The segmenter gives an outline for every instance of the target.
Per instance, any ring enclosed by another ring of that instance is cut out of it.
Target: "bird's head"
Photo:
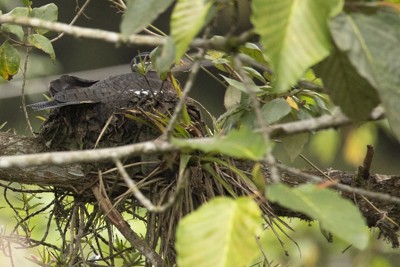
[[[148,52],[142,52],[135,56],[130,63],[131,69],[133,72],[137,72],[144,75],[145,74],[149,71],[154,69],[153,68],[151,61],[151,54]]]

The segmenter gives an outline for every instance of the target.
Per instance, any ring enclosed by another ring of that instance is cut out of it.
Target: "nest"
[[[106,162],[83,165],[85,184],[92,184],[99,179],[99,170],[102,174],[107,194],[120,212],[125,212],[133,217],[144,221],[147,227],[145,239],[150,246],[155,249],[159,245],[160,254],[167,262],[174,263],[176,255],[173,247],[175,231],[178,223],[181,218],[212,198],[223,195],[254,195],[254,190],[234,171],[229,167],[234,165],[246,175],[250,175],[252,165],[246,162],[240,162],[214,155],[192,155],[186,168],[183,186],[179,176],[179,167],[181,155],[177,153],[159,155],[125,158],[123,162],[129,175],[136,183],[144,195],[155,205],[161,205],[167,202],[169,198],[177,193],[179,186],[179,194],[169,209],[161,213],[147,212],[144,216],[141,204],[133,197],[123,181],[119,176],[114,164]],[[40,135],[43,140],[52,151],[60,151],[112,147],[152,140],[159,138],[173,113],[179,98],[177,94],[167,90],[161,95],[154,97],[146,95],[132,97],[128,99],[103,103],[72,105],[52,110],[42,128]],[[201,113],[195,102],[189,99],[186,105],[186,110],[191,120],[176,125],[173,134],[177,136],[191,138],[207,135],[207,128],[202,118]],[[94,200],[91,190],[86,190],[76,197],[83,198],[87,201]],[[268,212],[267,203],[262,199],[258,199],[265,212]]]

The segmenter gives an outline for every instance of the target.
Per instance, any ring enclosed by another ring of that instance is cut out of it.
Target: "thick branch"
[[[159,255],[152,249],[149,246],[138,234],[133,231],[128,223],[124,219],[120,212],[115,209],[112,204],[105,191],[101,189],[99,185],[97,185],[92,188],[92,192],[93,192],[102,209],[108,218],[111,222],[131,244],[135,248],[148,258],[154,266],[164,266],[163,261]]]
[[[0,15],[0,24],[7,23],[37,28],[41,28],[56,32],[67,34],[80,38],[84,38],[100,40],[117,44],[121,43],[126,44],[144,45],[153,47],[165,44],[165,38],[160,36],[135,34],[127,35],[123,35],[119,33],[103,30],[86,28],[58,22],[52,22],[36,18],[24,17],[20,17],[9,15]],[[213,49],[225,51],[230,51],[249,40],[254,36],[254,32],[244,32],[240,37],[220,38],[209,40],[199,39],[194,39],[190,47],[209,49]]]
[[[150,155],[157,153],[163,153],[175,151],[179,149],[170,143],[159,140],[145,142],[111,148],[107,148],[92,150],[40,153],[47,150],[44,145],[40,145],[37,141],[24,137],[20,137],[3,133],[0,133],[0,143],[4,144],[5,150],[0,152],[0,169],[16,167],[29,167],[47,165],[63,165],[77,163],[93,162],[107,160],[129,156]],[[271,126],[268,133],[272,136],[287,135],[324,129],[351,124],[351,120],[341,113],[333,115],[326,115],[316,118]],[[384,115],[383,108],[377,108],[371,113],[370,120],[376,120],[381,119]],[[28,142],[24,148],[26,153],[22,153],[14,150],[12,144],[21,142]],[[33,142],[32,150],[26,151],[32,144]]]
[[[153,141],[144,142],[131,145],[127,145],[111,148],[105,148],[93,150],[72,151],[52,152],[39,153],[45,149],[44,145],[35,147],[41,149],[39,150],[30,149],[28,155],[18,155],[18,154],[11,156],[7,146],[5,151],[0,152],[0,156],[5,155],[0,158],[0,169],[16,167],[27,167],[47,165],[65,165],[75,163],[84,163],[108,160],[110,161],[114,159],[129,156],[151,155],[157,153],[164,153],[179,150],[175,146],[167,142],[157,140]],[[12,137],[5,137],[5,139],[10,138],[14,140],[19,140],[19,142],[28,142],[28,145],[35,142],[35,140],[14,136]],[[4,137],[4,132],[0,137],[0,143]],[[40,154],[29,154],[32,153],[38,153]],[[18,153],[22,154],[26,153]]]
[[[73,26],[68,24],[43,20],[35,18],[23,17],[19,17],[8,15],[2,15],[0,18],[0,24],[4,23],[8,23],[46,29],[51,31],[68,34],[79,38],[83,37],[91,39],[96,39],[106,41],[106,42],[117,43],[136,44],[141,45],[156,46],[164,44],[165,40],[164,38],[156,36],[145,35],[141,35],[133,34],[128,36],[124,35],[114,32],[96,29],[91,29],[77,26]]]
[[[71,152],[47,152],[40,154],[22,155],[46,151],[47,149],[38,139],[19,136],[0,132],[0,180],[45,186],[54,186],[67,189],[74,192],[86,189],[94,182],[84,180],[78,169],[72,165],[56,166],[52,164],[61,164],[112,159],[129,155],[138,155],[143,153],[170,152],[176,149],[173,145],[158,141],[142,143],[114,148]],[[398,205],[393,205],[400,196],[398,181],[400,177],[374,174],[368,180],[368,191],[377,193],[379,197],[383,193],[387,195],[388,199],[375,198],[374,204],[377,209],[372,209],[369,202],[354,195],[354,193],[363,194],[363,188],[356,188],[352,193],[350,185],[354,187],[354,173],[339,171],[331,171],[327,174],[332,178],[343,184],[343,186],[337,187],[344,197],[356,202],[367,221],[369,226],[379,226],[383,223],[387,223],[385,218],[389,217],[394,221],[400,221],[400,210]],[[297,185],[310,181],[306,176],[287,173],[281,173],[284,183],[291,185]],[[274,210],[277,215],[292,217],[303,217],[305,216],[274,205]],[[389,225],[395,232],[394,226]],[[375,196],[368,194],[371,198]]]

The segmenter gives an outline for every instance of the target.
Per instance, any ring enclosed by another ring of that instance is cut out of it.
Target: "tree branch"
[[[99,185],[97,185],[92,188],[92,191],[100,205],[103,211],[112,224],[118,229],[121,233],[130,243],[130,244],[144,255],[151,261],[153,265],[159,267],[164,266],[162,258],[136,233],[132,230],[130,226],[124,219],[120,212],[117,211],[113,206],[104,189]]]
[[[269,127],[270,135],[274,137],[278,136],[287,135],[291,135],[299,133],[326,129],[339,127],[351,124],[352,120],[342,113],[339,112],[332,115],[324,115],[320,117],[316,118],[280,124],[273,125]],[[384,110],[382,107],[377,107],[372,111],[370,115],[369,120],[374,121],[382,119],[385,117]]]
[[[136,34],[126,35],[114,32],[103,30],[86,28],[58,22],[53,22],[31,17],[19,17],[5,14],[0,16],[0,24],[7,23],[37,28],[41,28],[60,33],[66,34],[80,38],[84,38],[100,40],[117,44],[127,44],[144,45],[153,47],[163,45],[165,42],[165,38],[160,36]],[[223,38],[223,37],[210,40],[206,40],[198,38],[192,41],[191,46],[195,48],[214,49],[224,51],[230,51],[246,42],[255,36],[254,32],[249,31],[244,33],[238,37]]]
[[[114,32],[96,29],[91,29],[67,24],[58,22],[53,22],[40,19],[36,18],[24,17],[18,17],[10,15],[2,15],[0,18],[0,24],[7,23],[28,26],[37,28],[41,28],[56,32],[63,33],[77,37],[85,37],[85,38],[102,40],[107,42],[116,43],[134,44],[152,46],[156,46],[164,44],[165,39],[157,36],[143,35],[133,34],[128,36],[124,35]]]
[[[161,153],[174,151],[178,148],[166,142],[157,141],[147,142],[113,148],[80,151],[62,152],[47,152],[45,145],[36,138],[19,136],[0,132],[0,180],[43,186],[53,186],[66,189],[73,192],[80,192],[93,187],[94,179],[86,179],[76,166],[67,165],[73,163],[112,159],[131,155],[140,155],[146,153]],[[327,174],[333,179],[339,182],[336,187],[343,197],[356,202],[367,221],[370,227],[379,226],[384,223],[380,229],[385,232],[385,236],[391,237],[392,244],[396,245],[396,236],[394,232],[397,228],[393,225],[388,221],[400,221],[400,206],[391,203],[399,203],[400,192],[398,184],[398,176],[381,175],[377,174],[371,175],[367,182],[367,189],[354,187],[354,173],[330,170]],[[293,169],[288,169],[283,166],[278,166],[285,172],[281,172],[282,182],[294,186],[311,181],[321,181],[317,173],[308,175],[301,171]],[[304,215],[273,205],[276,215],[283,216],[304,218]],[[353,195],[355,194],[364,195],[372,199],[379,212],[372,208],[369,200]],[[63,164],[64,166],[54,166],[53,164]],[[311,127],[304,127],[306,131]],[[324,122],[321,127],[327,126]],[[389,230],[383,230],[387,226]],[[29,155],[22,154],[37,153]],[[269,174],[265,173],[267,179]]]
[[[110,148],[104,148],[93,150],[67,151],[55,152],[34,153],[38,151],[31,150],[31,152],[36,154],[5,156],[1,156],[2,155],[7,155],[8,151],[0,152],[0,154],[0,170],[3,169],[15,167],[29,167],[45,165],[65,165],[75,163],[87,163],[108,160],[110,161],[116,158],[120,158],[128,156],[151,155],[157,153],[163,153],[177,151],[178,148],[167,142],[156,140]],[[46,147],[43,145],[39,146],[43,151]],[[19,140],[25,142],[26,138]],[[34,140],[29,140],[29,143],[34,142]],[[4,136],[0,135],[0,141]],[[10,138],[18,138],[16,135]]]
[[[11,153],[7,151],[7,147],[12,143],[15,138],[22,139],[18,136],[1,133],[0,140],[6,150],[0,152],[0,169],[16,167],[29,167],[45,165],[63,165],[77,163],[85,163],[106,160],[110,161],[114,159],[128,156],[151,155],[157,153],[165,153],[180,150],[171,143],[160,140],[150,141],[110,148],[105,148],[93,150],[70,151],[58,152],[51,152],[39,153],[48,150],[44,145],[39,145],[38,141],[23,139],[19,141],[35,143],[35,147],[39,150],[30,150],[30,153]],[[274,125],[269,127],[268,130],[271,136],[274,137],[299,133],[319,130],[351,124],[351,119],[340,113],[332,115],[324,115],[318,118]],[[383,108],[379,107],[372,112],[370,118],[372,120],[378,120],[384,118],[384,113]]]

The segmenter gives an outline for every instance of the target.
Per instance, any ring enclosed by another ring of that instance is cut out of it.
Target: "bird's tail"
[[[38,111],[47,109],[51,109],[54,108],[59,107],[59,103],[57,101],[53,100],[49,101],[44,101],[27,105],[29,107],[33,109]]]

